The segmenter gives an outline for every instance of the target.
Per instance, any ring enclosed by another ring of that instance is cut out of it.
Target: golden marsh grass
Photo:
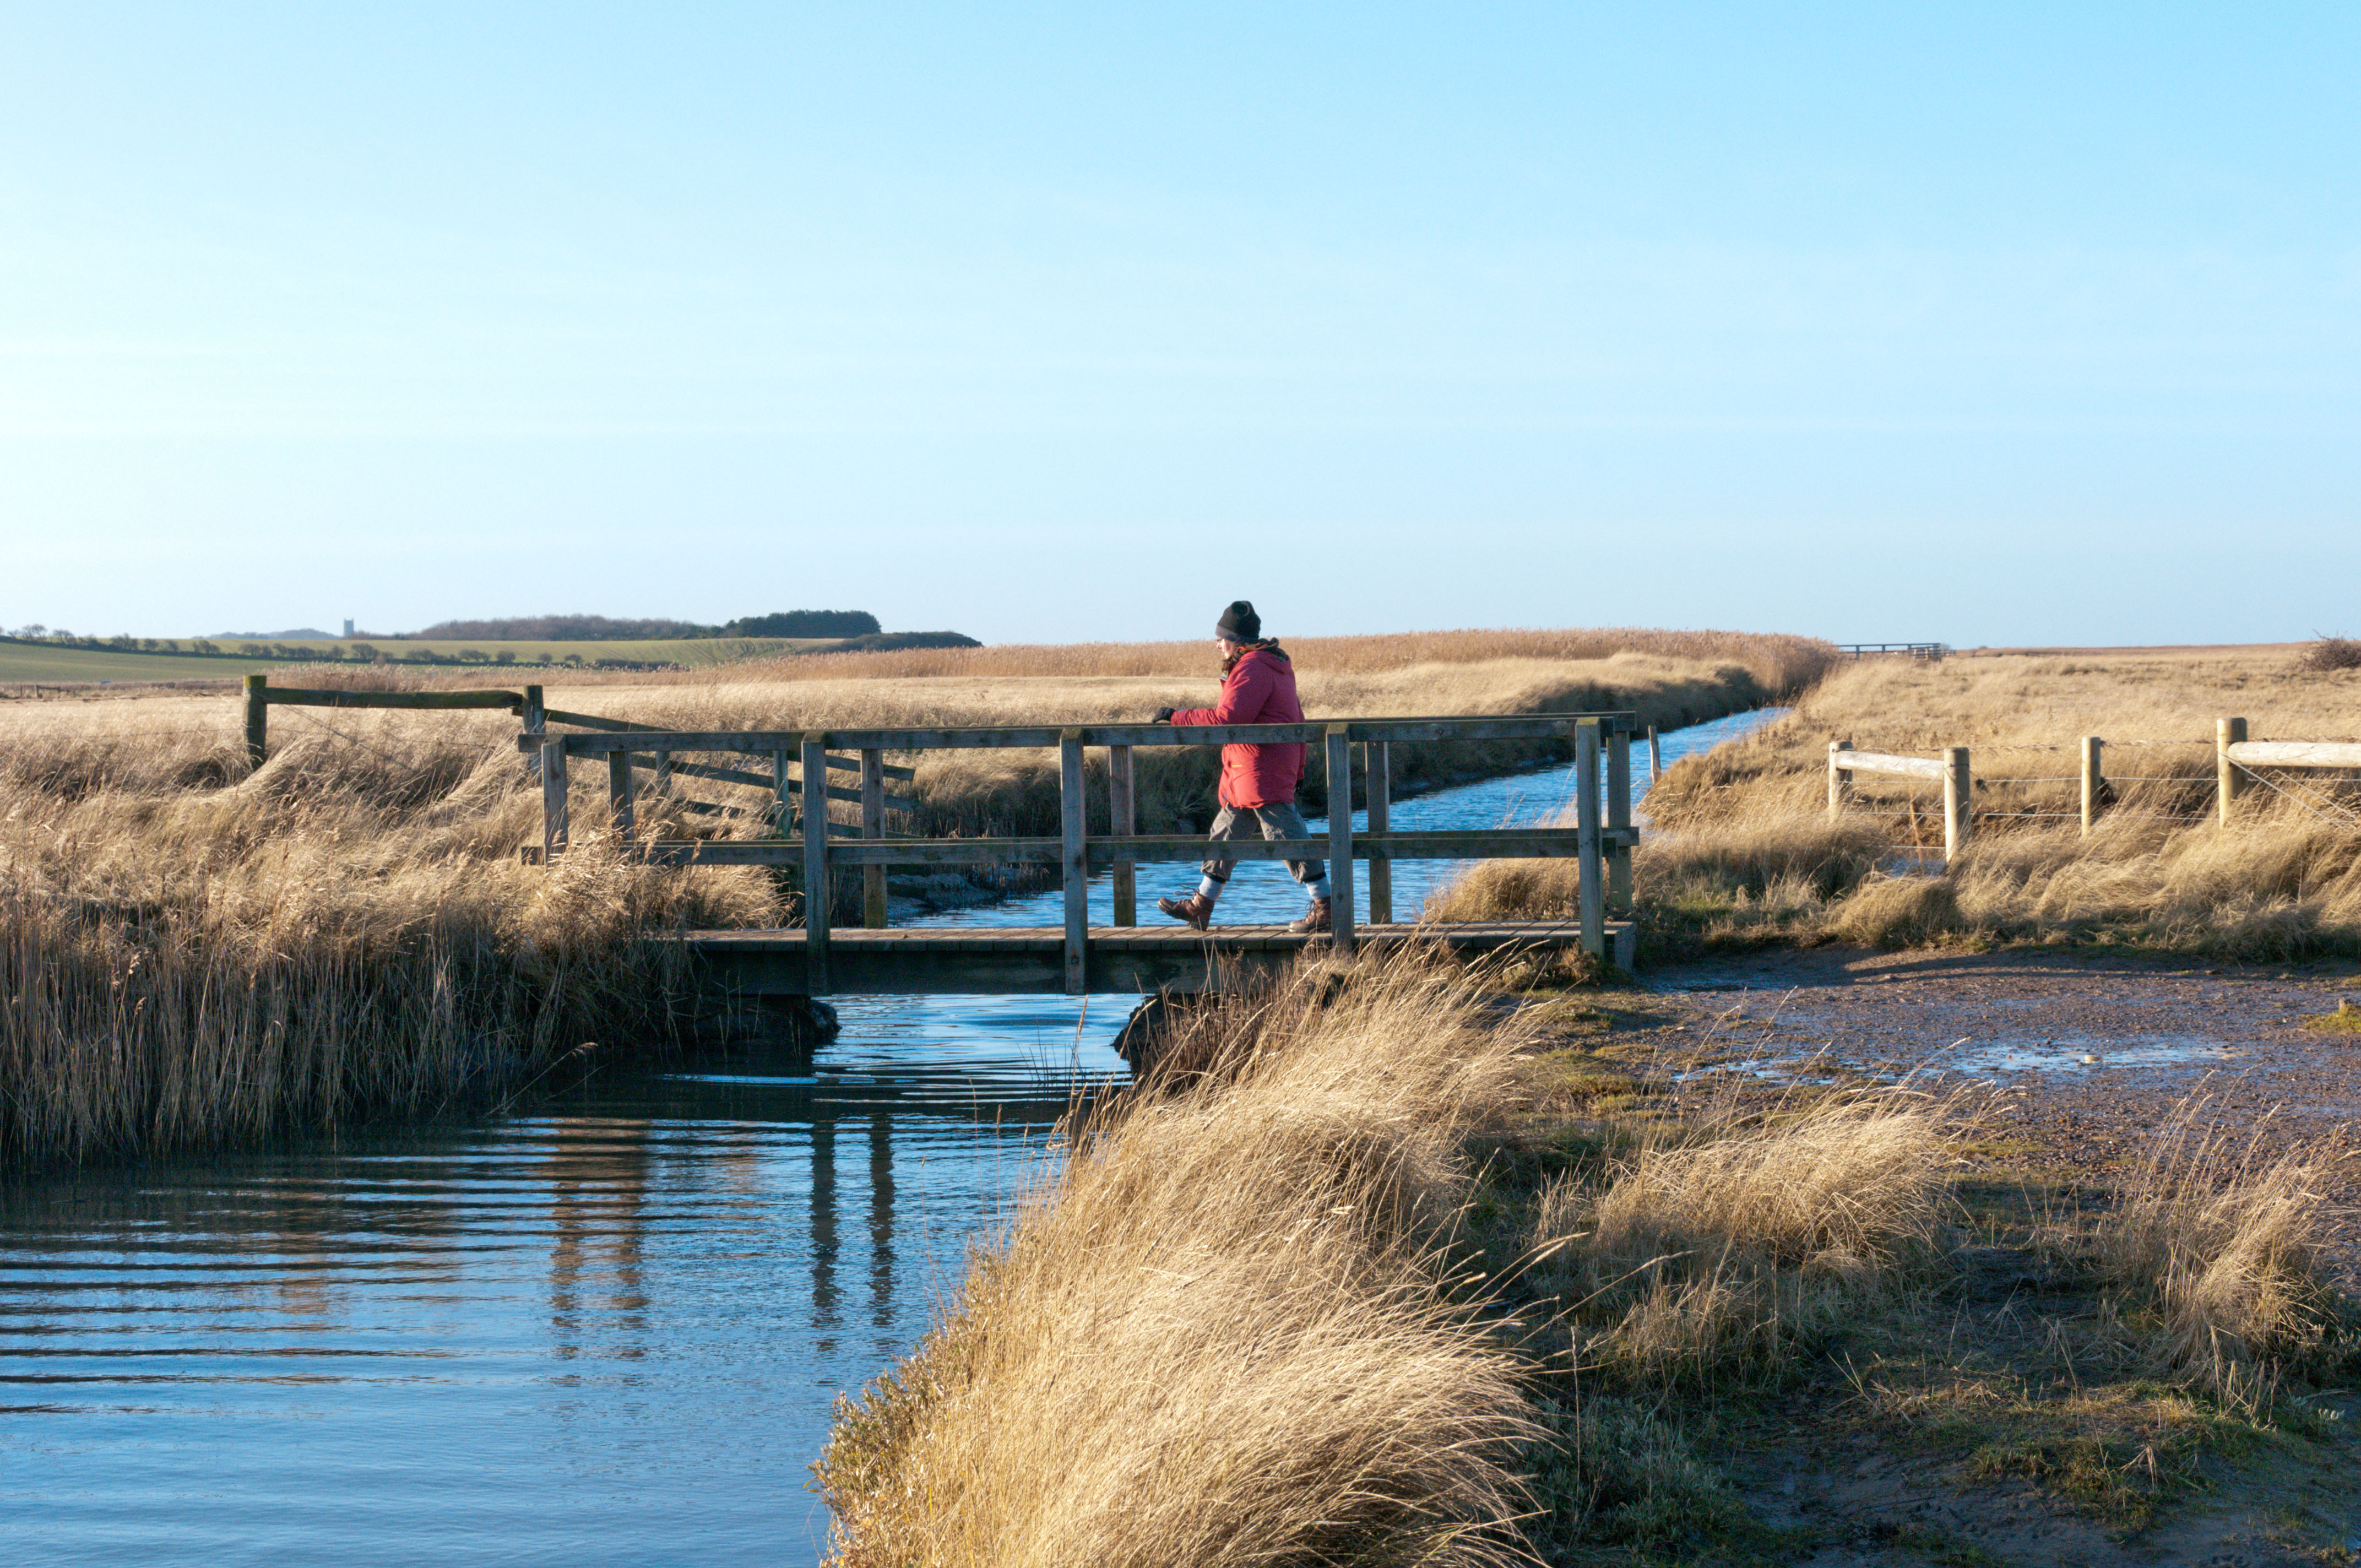
[[[2349,740],[2361,733],[2361,672],[2312,670],[2283,650],[2242,652],[1866,661],[1843,667],[1801,697],[1792,714],[1741,740],[1675,764],[1649,794],[1644,809],[1658,829],[1635,857],[1641,894],[1660,946],[1705,939],[1842,940],[1874,945],[1995,940],[2116,943],[2265,960],[2361,951],[2361,806],[2352,795],[2254,788],[2226,828],[2214,825],[2213,729],[2218,717],[2245,716],[2256,739]],[[1864,749],[1932,757],[1949,744],[1971,747],[1978,781],[1974,838],[1958,864],[1941,880],[1880,872],[1895,841],[1940,844],[1939,803],[1927,785],[1913,803],[1906,781],[1858,780],[1860,808],[1831,824],[1825,811],[1827,744],[1842,738]],[[1572,908],[1576,891],[1569,867],[1483,866],[1437,906],[1444,918],[1499,918]],[[2078,746],[2086,733],[2104,738],[2106,773],[2122,782],[2088,838],[2079,830]]]

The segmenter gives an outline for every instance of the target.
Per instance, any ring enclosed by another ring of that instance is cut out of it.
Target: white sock
[[[1324,901],[1330,899],[1332,895],[1331,880],[1324,876],[1312,883],[1306,884],[1309,894],[1313,898]]]
[[[1209,877],[1202,877],[1196,894],[1209,905],[1217,901],[1224,884]]]

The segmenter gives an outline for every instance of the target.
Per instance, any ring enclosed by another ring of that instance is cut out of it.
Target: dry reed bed
[[[514,848],[535,829],[538,809],[513,753],[485,738],[369,715],[339,715],[346,735],[291,734],[264,768],[217,788],[203,784],[245,773],[235,749],[196,726],[173,735],[121,721],[20,728],[0,763],[0,1163],[57,1163],[252,1138],[292,1126],[326,1126],[376,1113],[419,1113],[500,1092],[588,1040],[617,1044],[667,1031],[678,954],[631,939],[671,925],[752,922],[776,909],[767,884],[742,873],[693,875],[622,864],[593,839],[552,875],[518,866]]]
[[[2216,717],[2244,714],[2259,738],[2346,739],[2361,728],[2361,672],[2314,672],[2278,652],[2214,655],[1869,661],[1844,667],[1801,698],[1795,712],[1754,735],[1676,764],[1647,796],[1647,813],[1662,831],[1638,852],[1639,887],[1659,939],[1775,938],[1888,945],[1963,938],[2121,943],[2261,960],[2361,952],[2361,828],[2349,795],[2336,808],[2258,788],[2226,830],[2213,825],[2211,736]],[[1939,842],[1939,806],[1923,791],[1913,807],[1907,781],[1857,780],[1861,807],[1831,825],[1824,815],[1827,743],[1849,738],[1865,749],[1930,756],[1952,743],[1974,747],[1978,775],[2049,779],[2049,784],[1979,785],[1975,838],[1959,864],[1941,880],[1880,872],[1895,842]],[[1571,868],[1486,866],[1437,906],[1445,918],[1500,917],[1573,907]],[[2107,773],[2126,782],[2087,839],[2073,821],[2004,815],[2075,810],[2077,744],[2083,733],[2107,738]]]

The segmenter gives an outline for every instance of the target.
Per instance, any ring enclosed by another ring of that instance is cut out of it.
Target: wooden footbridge
[[[1144,992],[1212,990],[1236,973],[1288,961],[1308,948],[1350,953],[1360,948],[1420,940],[1470,953],[1575,948],[1629,965],[1633,959],[1630,713],[1393,718],[1244,726],[1111,725],[756,731],[674,731],[544,711],[527,705],[520,749],[537,758],[544,799],[544,839],[526,857],[547,863],[568,850],[570,758],[604,758],[612,828],[632,857],[668,865],[800,867],[807,890],[827,890],[835,872],[858,869],[865,881],[862,927],[831,930],[826,895],[807,895],[804,928],[690,932],[688,938],[720,986],[743,995]],[[1298,742],[1323,749],[1330,787],[1328,831],[1323,838],[1230,842],[1236,860],[1326,860],[1334,891],[1333,933],[1308,937],[1273,927],[1137,927],[1136,866],[1205,858],[1203,837],[1136,833],[1134,752],[1143,747]],[[1573,827],[1398,832],[1389,826],[1392,744],[1489,740],[1568,740],[1578,783]],[[916,772],[885,758],[973,748],[1055,750],[1060,762],[1061,833],[1057,837],[926,838],[886,834],[888,800],[906,814],[917,803],[886,795],[887,783],[914,781]],[[1411,926],[1395,922],[1389,865],[1398,860],[1576,858],[1580,863],[1578,918],[1567,922]],[[1057,865],[1064,885],[1063,926],[1036,928],[889,928],[884,872],[887,867]],[[634,829],[642,781],[662,788],[675,774],[753,785],[774,792],[776,839],[673,840],[642,838]],[[1106,750],[1110,831],[1087,832],[1086,751]],[[1089,926],[1088,877],[1111,871],[1115,925]],[[1357,749],[1370,826],[1356,834],[1350,795]],[[1356,862],[1367,866],[1369,922],[1355,921]],[[858,824],[829,821],[830,801],[859,806]],[[550,721],[597,724],[597,733],[553,733]],[[832,773],[857,776],[857,785],[829,783]],[[688,762],[702,754],[738,762]]]

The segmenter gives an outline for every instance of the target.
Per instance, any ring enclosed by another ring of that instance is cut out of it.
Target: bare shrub
[[[2332,672],[2361,668],[2361,640],[2329,636],[2317,639],[2298,662],[2297,667],[2307,672]]]
[[[1340,991],[1308,969],[1276,993],[1215,1005],[1180,1024],[1179,1050],[1201,1069],[1075,1124],[1068,1165],[1026,1204],[1004,1249],[978,1257],[955,1310],[901,1369],[840,1408],[819,1472],[837,1522],[835,1563],[851,1567],[983,1563],[1206,1565],[1287,1563],[1469,1563],[1524,1562],[1510,1521],[1522,1508],[1510,1468],[1532,1430],[1519,1395],[1518,1365],[1440,1285],[1432,1264],[1471,1179],[1460,1137],[1499,1098],[1515,1042],[1487,1027],[1466,979],[1400,962],[1356,971]]]

